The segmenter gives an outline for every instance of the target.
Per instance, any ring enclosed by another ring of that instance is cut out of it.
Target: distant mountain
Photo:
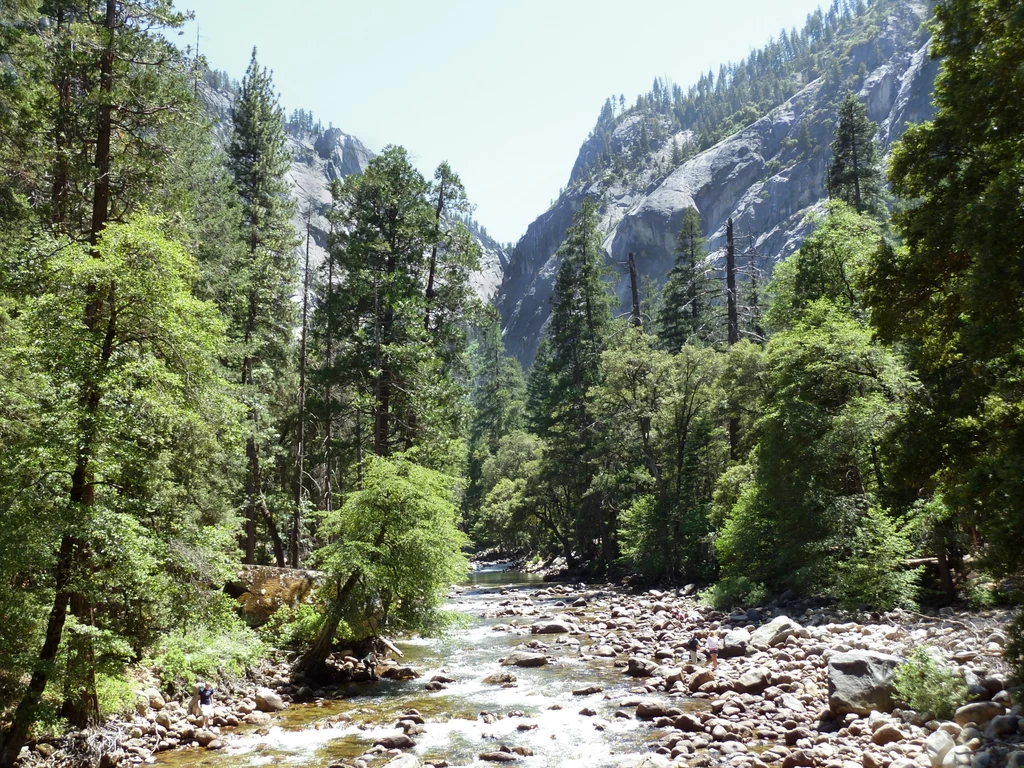
[[[793,252],[812,229],[806,215],[825,202],[829,147],[840,101],[850,89],[857,94],[880,127],[877,138],[885,154],[909,124],[928,120],[932,114],[931,96],[938,64],[928,56],[929,39],[924,24],[931,12],[925,3],[912,0],[875,0],[870,4],[835,0],[828,12],[812,13],[804,30],[784,34],[736,66],[722,67],[716,80],[710,73],[686,92],[657,80],[653,89],[629,109],[608,100],[594,130],[582,146],[566,190],[548,210],[535,220],[514,248],[498,294],[507,349],[525,365],[530,365],[550,315],[550,299],[559,262],[555,253],[584,196],[600,201],[606,254],[618,274],[617,293],[624,304],[629,293],[621,263],[633,252],[641,272],[661,282],[673,264],[675,241],[686,208],[696,207],[715,259],[723,254],[726,220],[731,217],[744,248],[756,254],[766,268]]]
[[[293,224],[302,241],[296,250],[296,260],[300,264],[305,255],[307,214],[309,219],[311,265],[319,265],[325,259],[329,225],[324,215],[331,202],[329,182],[363,172],[374,155],[359,139],[333,127],[315,126],[303,120],[289,120],[286,124],[288,135],[288,148],[292,156],[291,168],[287,177],[297,206]],[[218,143],[226,148],[232,132],[232,109],[235,98],[235,89],[226,75],[217,72],[200,84],[200,96],[207,112],[213,120],[213,129]],[[507,252],[473,221],[468,227],[482,250],[480,270],[470,275],[470,282],[479,297],[486,301],[491,300],[501,282],[501,277],[509,259]]]

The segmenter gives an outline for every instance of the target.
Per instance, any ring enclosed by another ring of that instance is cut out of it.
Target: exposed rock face
[[[283,606],[294,607],[311,598],[312,590],[322,578],[322,574],[318,571],[250,565],[239,566],[236,581],[230,583],[227,588],[228,592],[238,600],[243,616],[251,626],[262,626],[274,612]]]
[[[375,155],[356,138],[332,127],[319,134],[296,131],[289,132],[287,145],[293,159],[287,178],[297,207],[293,222],[299,243],[295,250],[296,262],[300,269],[305,257],[307,213],[309,215],[309,246],[311,267],[315,268],[325,260],[330,225],[324,217],[331,201],[329,182],[362,173]],[[481,249],[480,269],[470,276],[470,284],[480,299],[489,300],[500,285],[502,272],[508,262],[508,256],[502,247],[481,230],[471,227],[471,233]],[[232,112],[235,96],[232,91],[211,89],[203,82],[200,86],[200,95],[206,110],[213,120],[214,134],[219,145],[225,148],[230,141],[232,128]]]
[[[742,251],[752,244],[762,270],[793,252],[814,227],[807,214],[819,208],[827,196],[825,180],[837,98],[820,77],[766,116],[673,169],[673,144],[685,146],[695,138],[688,132],[670,133],[644,168],[627,183],[608,175],[587,184],[580,169],[593,162],[598,148],[591,138],[581,149],[570,187],[549,210],[535,220],[514,249],[498,295],[508,351],[525,364],[531,363],[550,313],[550,297],[560,261],[555,254],[582,199],[589,195],[601,200],[605,255],[615,265],[634,252],[640,271],[661,282],[673,264],[675,241],[686,208],[697,208],[716,264],[724,252],[726,219],[732,217]],[[932,116],[931,95],[938,66],[917,36],[924,12],[923,5],[909,2],[890,18],[880,38],[852,46],[841,65],[844,78],[856,73],[876,44],[887,60],[867,76],[858,95],[879,127],[878,140],[885,154],[910,124]],[[611,143],[614,150],[629,147],[638,131],[638,119],[625,118],[616,128]],[[816,146],[810,152],[798,149],[796,138],[804,125]],[[619,277],[616,291],[625,304],[629,282],[622,269],[615,269]]]
[[[898,657],[870,651],[853,651],[834,654],[828,661],[828,678],[829,708],[834,715],[853,713],[865,716],[872,711],[889,712],[894,708],[892,680],[895,669],[903,660]]]

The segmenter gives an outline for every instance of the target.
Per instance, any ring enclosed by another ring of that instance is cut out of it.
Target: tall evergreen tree
[[[708,343],[715,338],[711,308],[711,301],[714,290],[712,276],[706,264],[706,240],[703,235],[699,212],[694,208],[687,208],[684,214],[683,222],[676,240],[676,262],[668,274],[661,298],[661,303],[658,321],[658,333],[660,346],[675,355],[686,343]]]
[[[1019,541],[1024,540],[1024,488],[1020,481],[1024,459],[1024,304],[1024,146],[1019,139],[1024,131],[1024,39],[1020,3],[950,0],[936,4],[937,29],[933,53],[944,60],[935,93],[936,115],[932,121],[910,128],[893,152],[891,175],[896,194],[908,204],[893,219],[906,241],[906,248],[879,248],[871,273],[868,295],[872,322],[883,338],[903,343],[924,386],[898,450],[908,457],[903,504],[940,502],[950,525],[935,538],[941,561],[954,542],[953,528],[971,532],[963,539],[979,543],[995,573],[1020,573]]]
[[[848,93],[840,106],[833,141],[831,145],[832,157],[829,172],[832,198],[841,200],[861,212],[877,213],[883,208],[882,193],[882,180],[877,146],[874,139],[878,126],[868,118],[866,108],[853,93]]]
[[[298,274],[292,252],[295,236],[290,220],[294,211],[285,176],[290,164],[282,113],[269,72],[258,64],[255,47],[233,112],[234,128],[228,152],[229,166],[242,202],[242,231],[245,249],[241,262],[234,266],[238,286],[232,333],[240,348],[241,381],[249,415],[249,433],[246,439],[247,474],[244,563],[256,562],[257,522],[261,515],[272,537],[278,564],[284,566],[284,548],[264,492],[264,464],[272,445],[273,427],[267,412],[291,360],[290,349],[297,311],[292,299]]]

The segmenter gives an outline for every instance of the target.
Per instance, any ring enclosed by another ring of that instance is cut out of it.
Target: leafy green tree
[[[830,196],[846,203],[860,212],[878,213],[883,209],[882,192],[882,179],[877,146],[874,139],[878,126],[868,118],[866,108],[853,93],[848,93],[839,108],[838,119],[831,148],[832,158],[829,170]]]
[[[658,322],[658,334],[662,347],[675,355],[686,343],[708,343],[714,340],[716,335],[712,315],[712,299],[715,291],[713,278],[706,262],[706,240],[703,235],[699,213],[694,207],[685,210],[683,222],[677,238],[675,264],[669,272],[662,294]]]
[[[291,361],[292,332],[297,318],[293,300],[297,271],[291,251],[296,237],[290,221],[294,211],[285,176],[290,164],[283,119],[270,74],[257,63],[255,48],[233,112],[233,132],[228,152],[228,164],[242,203],[242,238],[246,249],[231,270],[237,282],[231,331],[241,349],[241,379],[248,408],[249,434],[246,439],[247,470],[244,563],[256,562],[257,522],[261,515],[272,536],[278,565],[284,566],[284,551],[264,489],[264,464],[275,436],[273,423],[267,415]]]
[[[461,548],[468,541],[458,529],[457,479],[417,464],[415,455],[395,454],[389,457],[369,457],[361,489],[349,495],[344,504],[323,522],[330,543],[317,555],[329,578],[322,591],[328,602],[325,624],[316,641],[296,665],[307,675],[322,676],[327,673],[326,660],[339,627],[350,637],[378,636],[386,630],[428,633],[440,629],[446,621],[440,609],[450,585],[466,576],[467,564]]]
[[[905,247],[879,249],[871,271],[867,296],[872,323],[881,337],[903,347],[924,386],[897,451],[909,458],[903,504],[938,494],[953,513],[955,523],[969,529],[996,573],[1020,572],[1019,542],[1024,536],[1024,488],[1018,480],[1024,471],[1024,310],[1019,299],[1024,293],[1021,244],[1024,240],[1024,196],[1021,175],[1024,151],[1018,138],[1024,121],[1024,106],[1018,96],[1024,52],[1020,10],[1013,3],[952,1],[937,4],[934,51],[943,61],[935,92],[936,115],[932,121],[910,128],[894,150],[890,173],[895,192],[907,205],[893,217],[896,228],[905,238]]]
[[[162,236],[159,220],[137,216],[126,224],[109,224],[92,251],[66,241],[44,270],[45,291],[24,305],[23,324],[31,346],[10,351],[46,380],[40,403],[50,414],[40,433],[45,445],[5,459],[35,474],[40,488],[60,488],[61,495],[42,505],[36,496],[16,493],[5,499],[14,521],[31,515],[39,532],[46,531],[38,567],[53,595],[41,648],[3,744],[0,764],[11,765],[37,712],[55,661],[62,649],[82,650],[74,658],[82,668],[69,685],[80,696],[95,697],[87,690],[106,653],[124,654],[123,634],[145,631],[144,613],[161,565],[153,550],[152,536],[184,535],[201,512],[190,503],[191,487],[206,488],[207,460],[216,465],[223,443],[230,444],[232,407],[215,362],[224,329],[215,307],[195,299],[190,291],[197,274],[193,259],[178,245]],[[89,605],[89,630],[78,612],[67,612],[74,599]]]

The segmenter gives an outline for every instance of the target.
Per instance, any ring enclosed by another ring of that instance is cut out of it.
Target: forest
[[[828,201],[800,250],[763,276],[730,228],[725,264],[710,259],[698,210],[689,210],[677,240],[676,263],[662,287],[634,279],[631,311],[619,316],[602,245],[598,200],[584,199],[562,244],[550,324],[529,372],[504,353],[501,318],[468,287],[480,250],[467,227],[474,212],[457,173],[444,162],[426,179],[399,145],[386,147],[363,173],[333,184],[327,259],[311,265],[307,233],[296,233],[287,183],[286,128],[322,129],[304,109],[286,117],[258,51],[237,84],[168,41],[185,19],[168,0],[14,0],[0,10],[0,610],[0,766],[10,766],[32,734],[84,727],[132,705],[132,668],[156,667],[169,689],[203,676],[238,675],[274,647],[294,647],[296,673],[325,677],[336,643],[387,635],[442,632],[452,619],[442,604],[474,553],[559,562],[573,578],[701,587],[703,601],[726,609],[799,594],[876,612],[921,605],[1019,603],[1024,513],[1024,17],[1018,2],[946,0],[935,5],[933,54],[943,60],[934,121],[910,128],[885,165],[872,139],[877,129],[854,94],[845,94],[832,135]],[[835,6],[773,44],[775,67],[761,54],[686,93],[657,82],[650,98],[709,143],[723,135],[737,110],[758,114],[804,58],[816,54],[862,8]],[[241,563],[316,569],[324,576],[314,604],[280,612],[259,631],[244,624],[223,587]],[[230,141],[220,148],[198,94],[211,77],[236,92]],[[1024,616],[1007,659],[1024,661]]]

